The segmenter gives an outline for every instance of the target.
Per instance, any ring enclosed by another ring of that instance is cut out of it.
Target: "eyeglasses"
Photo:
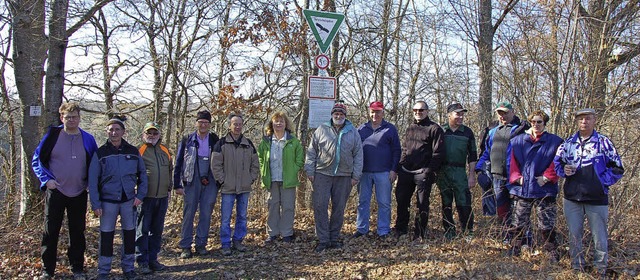
[[[159,135],[159,132],[145,132],[146,135],[150,135],[155,136]]]
[[[210,124],[210,122],[208,121],[202,121],[198,120],[197,122],[199,125],[206,124]]]
[[[533,120],[529,122],[534,125],[537,124],[543,124],[543,120]]]
[[[422,112],[426,110],[427,109],[413,109],[413,112]]]
[[[76,120],[80,118],[80,116],[67,116],[69,115],[62,117],[66,120]]]

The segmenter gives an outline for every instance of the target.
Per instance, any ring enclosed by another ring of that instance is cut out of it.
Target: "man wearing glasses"
[[[402,146],[402,151],[398,169],[398,180],[395,193],[397,204],[397,216],[393,233],[398,237],[408,233],[410,200],[417,187],[417,207],[419,212],[415,217],[414,240],[422,240],[426,239],[429,211],[429,199],[432,186],[435,180],[435,174],[439,169],[445,157],[444,136],[442,128],[428,118],[428,104],[423,101],[419,101],[414,104],[413,109],[414,122],[407,128]]]
[[[74,102],[61,104],[59,109],[61,126],[51,127],[41,141],[36,149],[32,159],[32,169],[41,182],[40,189],[46,192],[45,207],[45,223],[41,248],[42,252],[43,272],[40,279],[51,279],[54,275],[57,256],[57,245],[65,211],[67,212],[67,216],[69,231],[69,246],[67,254],[75,279],[84,279],[84,254],[86,247],[85,239],[87,200],[87,175],[90,161],[97,148],[96,141],[92,135],[79,128],[80,118],[80,106]]]
[[[184,137],[179,143],[174,170],[174,188],[177,194],[185,196],[182,226],[182,238],[178,244],[182,250],[180,258],[184,259],[192,257],[191,245],[194,241],[193,234],[193,224],[196,210],[200,210],[198,225],[196,230],[195,243],[196,254],[203,256],[208,254],[206,248],[212,213],[218,192],[218,187],[210,167],[210,158],[213,146],[218,142],[219,138],[215,133],[210,132],[211,122],[211,113],[205,110],[197,113],[195,125],[196,131]]]
[[[509,162],[511,151],[511,147],[510,140],[531,127],[527,121],[522,121],[515,114],[512,104],[506,101],[503,101],[498,103],[494,111],[498,115],[500,124],[489,131],[486,137],[485,148],[475,168],[476,174],[482,171],[484,162],[489,160],[490,166],[490,171],[493,177],[493,186],[496,199],[498,217],[502,225],[503,241],[509,244],[512,236],[508,233],[507,229],[511,222],[511,202],[509,191],[507,188],[508,180]]]
[[[148,191],[142,205],[138,206],[137,212],[136,243],[136,260],[142,274],[148,274],[154,271],[162,271],[166,267],[158,261],[158,254],[161,248],[162,236],[171,188],[171,157],[168,148],[160,143],[161,138],[159,126],[154,122],[150,122],[144,125],[142,137],[143,143],[139,148],[140,155],[144,161],[148,178]]]

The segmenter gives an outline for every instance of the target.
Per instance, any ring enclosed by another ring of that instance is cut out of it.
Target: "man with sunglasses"
[[[397,204],[397,216],[393,233],[398,237],[408,233],[410,215],[409,210],[413,193],[417,190],[417,207],[419,212],[415,216],[414,240],[424,240],[427,236],[429,209],[429,199],[432,187],[436,177],[435,174],[439,169],[445,157],[444,136],[442,128],[428,118],[428,104],[423,101],[419,101],[414,104],[413,109],[414,122],[407,128],[402,145],[402,150],[397,172],[398,180],[395,193]]]
[[[136,261],[142,274],[147,274],[157,271],[162,271],[166,267],[158,261],[158,254],[161,248],[162,236],[171,188],[171,156],[167,147],[160,143],[161,137],[160,130],[158,124],[154,122],[150,122],[144,125],[142,137],[143,143],[138,149],[144,161],[148,178],[148,191],[146,196],[143,200],[143,204],[139,205],[137,211],[136,242]]]
[[[508,227],[511,223],[511,218],[512,212],[510,195],[507,187],[508,183],[509,159],[510,161],[511,147],[510,140],[531,127],[527,121],[523,121],[516,115],[512,104],[506,101],[498,102],[495,111],[498,116],[500,124],[488,132],[485,142],[485,149],[477,162],[475,169],[476,175],[483,170],[483,165],[487,160],[490,164],[490,171],[493,177],[493,186],[496,199],[497,209],[497,213],[502,226],[503,241],[507,243],[511,242],[511,236],[507,230]]]

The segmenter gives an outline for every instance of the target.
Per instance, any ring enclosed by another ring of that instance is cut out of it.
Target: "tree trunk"
[[[68,0],[54,0],[51,9],[51,15],[49,25],[49,48],[48,50],[46,80],[44,105],[44,126],[61,124],[59,116],[58,110],[62,102],[62,98],[64,90],[64,82],[65,56],[68,43],[68,39],[66,31],[66,23],[68,7]]]
[[[493,39],[495,32],[492,22],[492,0],[479,0],[479,14],[478,18],[479,30],[477,45],[478,43],[478,60],[479,74],[478,72],[480,86],[479,87],[479,94],[480,116],[481,127],[488,126],[493,113],[492,102],[492,81],[493,59]]]
[[[31,206],[37,204],[33,201],[39,200],[38,191],[39,181],[30,167],[30,162],[32,154],[40,140],[42,123],[41,116],[30,116],[30,106],[42,106],[42,92],[43,86],[44,64],[46,53],[45,18],[45,4],[43,0],[24,0],[20,1],[10,2],[13,32],[13,53],[15,81],[22,108],[22,127],[27,129],[21,129],[21,198],[19,223],[30,219],[34,213],[39,213],[41,209],[35,209]]]

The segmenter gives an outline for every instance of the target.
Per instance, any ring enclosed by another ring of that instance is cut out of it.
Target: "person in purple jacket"
[[[67,215],[69,235],[69,247],[67,253],[72,270],[75,279],[84,279],[84,254],[86,247],[85,231],[86,227],[87,194],[87,174],[91,158],[98,148],[94,137],[78,127],[81,121],[79,103],[69,102],[61,105],[59,109],[61,126],[51,127],[42,139],[35,151],[32,160],[32,169],[41,182],[40,189],[46,193],[45,202],[45,220],[41,246],[43,266],[43,271],[40,279],[51,279],[54,275],[57,256],[57,246],[65,211]]]
[[[353,235],[354,238],[366,235],[369,230],[370,207],[373,187],[375,186],[376,200],[378,204],[377,231],[377,235],[382,238],[387,237],[390,232],[391,210],[391,196],[392,184],[397,178],[396,170],[401,154],[401,149],[399,137],[396,127],[392,124],[384,120],[384,108],[383,103],[379,101],[375,101],[370,104],[368,112],[371,120],[363,124],[358,128],[358,132],[362,141],[363,151],[363,172],[358,186],[359,200],[357,210],[357,217],[356,224],[357,230]]]
[[[609,138],[595,131],[596,113],[594,109],[582,109],[575,113],[576,122],[578,126],[578,132],[571,136],[559,147],[554,160],[555,170],[558,175],[565,178],[563,209],[569,232],[570,255],[572,269],[579,271],[584,271],[586,267],[582,243],[584,231],[584,222],[585,216],[588,221],[594,244],[593,264],[598,274],[605,277],[607,268],[608,252],[608,196],[609,188],[622,178],[624,169],[620,156]]]

